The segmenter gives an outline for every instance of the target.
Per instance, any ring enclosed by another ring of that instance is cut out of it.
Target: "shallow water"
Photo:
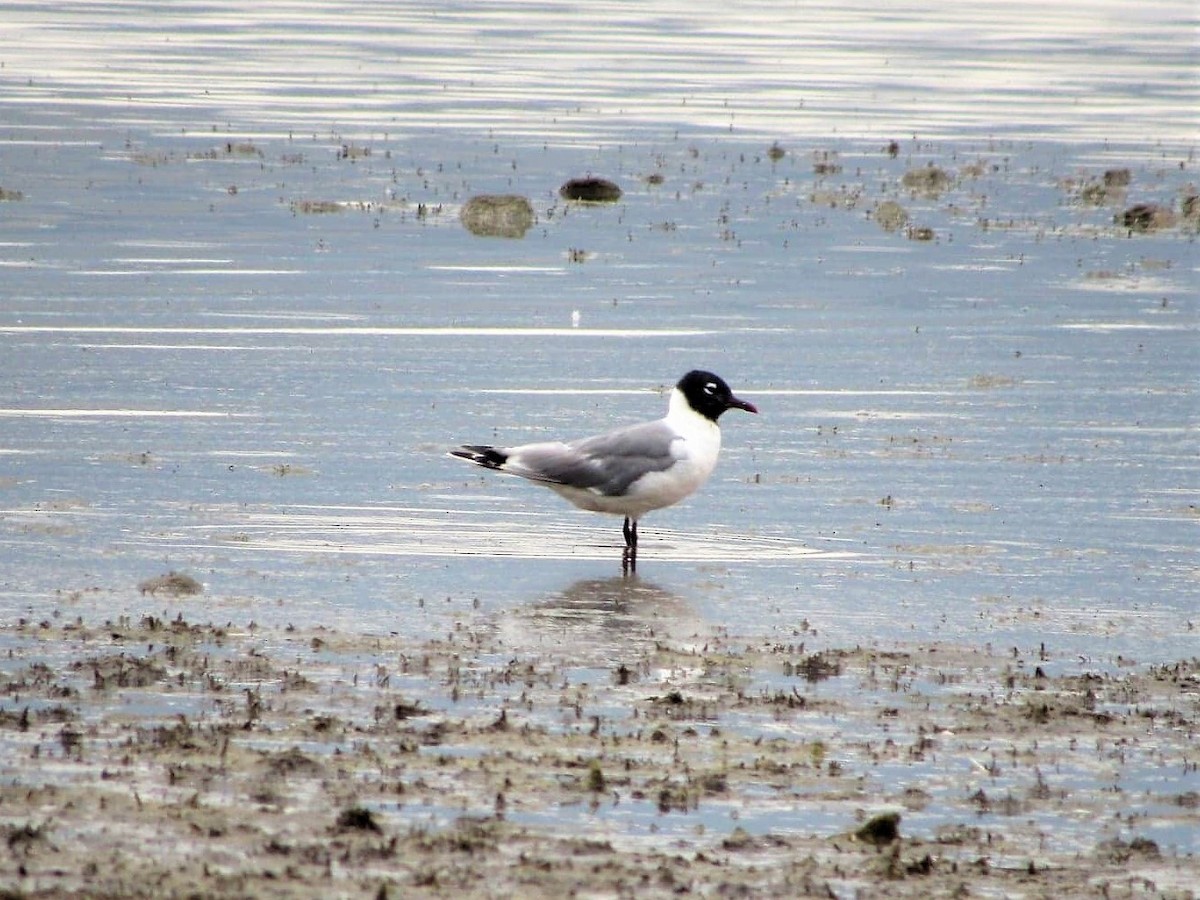
[[[622,8],[589,9],[589,41],[548,40],[549,21],[534,7],[327,10],[270,3],[249,20],[213,7],[80,6],[62,15],[20,9],[4,51],[4,187],[23,198],[4,205],[4,499],[10,609],[39,606],[50,590],[100,586],[119,595],[164,564],[199,571],[215,596],[272,593],[301,618],[306,596],[386,623],[397,600],[447,594],[502,610],[606,570],[616,531],[520,484],[476,477],[440,455],[457,440],[519,441],[657,415],[662,401],[652,393],[690,366],[712,366],[764,408],[761,418],[727,416],[725,455],[714,484],[686,506],[648,519],[643,571],[687,593],[704,584],[703,613],[717,623],[752,608],[761,628],[781,628],[801,614],[889,629],[995,630],[1016,608],[1065,622],[1110,611],[1187,641],[1185,615],[1196,607],[1196,297],[1194,227],[1134,235],[1113,223],[1113,204],[1087,205],[1072,188],[1113,166],[1132,167],[1129,200],[1175,203],[1192,177],[1194,134],[1183,4],[1142,4],[1137,27],[1116,26],[1121,4],[1094,4],[1093,15],[1011,29],[1023,16],[945,7],[940,26],[914,41],[915,9],[879,21],[856,7],[804,11],[805,22],[777,23],[773,7],[756,7],[731,28],[715,10],[660,6],[652,23],[625,21]],[[541,220],[523,241],[473,239],[455,218],[466,196],[493,189],[528,193]],[[641,80],[590,79],[571,117],[546,82],[548,72],[608,71],[632,47],[655,64]],[[621,181],[627,194],[615,208],[564,206],[553,191],[569,175],[595,169]],[[844,115],[873,96],[871,127],[858,132],[821,113],[788,111],[778,83],[801,83]],[[866,213],[890,197],[936,234],[929,243],[882,231]],[[898,176],[929,162],[957,175],[938,197],[907,196]],[[971,85],[988,101],[1017,103],[1023,118],[960,102]],[[1075,103],[1020,83],[1076,83]],[[297,213],[302,200],[343,202],[344,212]],[[914,94],[915,109],[887,101],[896,82]],[[732,128],[704,100],[721,87]],[[873,78],[855,62],[876,54],[889,64]],[[515,70],[492,64],[501,47],[526,62]],[[768,134],[789,152],[769,160]],[[952,121],[946,136],[924,123]],[[1052,116],[1059,128],[1026,129]]]
[[[946,640],[1046,650],[1046,667],[1100,669],[1197,653],[1200,316],[1194,219],[1142,234],[1119,223],[1128,205],[1154,202],[1180,213],[1196,182],[1195,9],[1188,3],[1041,5],[898,7],[752,5],[729,22],[721,5],[586,6],[566,14],[535,5],[258,3],[252,13],[221,5],[86,4],[8,9],[0,67],[0,304],[0,619],[144,614],[436,637],[464,621],[494,627],[513,653],[553,649],[602,670],[631,639],[720,633],[829,646]],[[528,484],[481,475],[444,455],[452,444],[568,436],[661,414],[666,387],[697,365],[721,372],[763,415],[728,414],[718,473],[699,496],[644,520],[637,590],[619,579],[619,522],[586,515]],[[514,192],[530,197],[538,221],[521,240],[473,237],[457,217],[471,195]],[[589,172],[618,180],[626,194],[613,206],[568,205],[556,195],[562,181]],[[147,597],[138,583],[175,568],[204,581],[201,597]],[[937,195],[905,189],[903,173],[933,164],[952,176]],[[880,228],[871,215],[888,199],[931,237]],[[1106,170],[1126,168],[1129,187],[1096,193]]]
[[[270,595],[301,620],[349,610],[382,627],[417,597],[468,598],[505,611],[609,570],[616,530],[514,481],[478,478],[441,454],[460,439],[514,442],[657,415],[661,391],[690,366],[711,366],[764,408],[760,418],[729,415],[718,477],[699,498],[648,520],[642,570],[695,602],[706,619],[773,630],[814,615],[838,632],[1001,633],[1018,642],[1056,632],[1084,648],[1152,629],[1157,650],[1188,646],[1196,595],[1197,304],[1194,225],[1135,235],[1112,221],[1122,201],[1179,204],[1193,177],[1195,127],[1186,4],[1142,4],[1132,28],[1120,3],[1056,20],[947,5],[936,14],[905,7],[883,20],[856,6],[780,12],[760,5],[728,24],[719,9],[661,4],[635,22],[621,6],[588,8],[585,41],[563,40],[540,8],[264,6],[249,16],[216,6],[79,5],[62,12],[16,9],[3,52],[4,188],[21,196],[3,205],[3,485],[6,605],[13,612],[41,607],[53,591],[102,587],[103,607],[139,604],[135,583],[164,566],[194,570],[210,585],[209,598]],[[523,240],[477,239],[460,227],[455,212],[472,193],[498,190],[527,193],[540,221]],[[554,191],[564,178],[591,170],[618,179],[627,194],[613,207],[564,206]],[[881,230],[867,214],[890,197],[934,237],[928,242]],[[955,177],[941,195],[913,195],[898,183],[907,169],[936,163]],[[1078,191],[1111,167],[1130,167],[1133,184],[1097,205]],[[631,50],[647,63],[644,76],[615,77]],[[810,100],[791,108],[780,85],[803,85]],[[345,204],[341,212],[303,213],[304,200]],[[560,87],[587,86],[569,106]],[[1072,86],[1071,103],[1046,85]]]

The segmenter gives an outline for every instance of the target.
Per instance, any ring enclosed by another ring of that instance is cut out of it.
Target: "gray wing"
[[[666,470],[680,458],[682,440],[663,420],[631,426],[600,435],[566,443],[538,443],[509,448],[506,470],[530,479],[615,496],[624,493],[632,483],[647,473]]]

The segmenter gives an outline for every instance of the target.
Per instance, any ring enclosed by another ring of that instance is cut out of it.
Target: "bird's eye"
[[[714,395],[717,391],[717,385],[713,382],[709,382],[704,385],[703,391],[708,395]]]

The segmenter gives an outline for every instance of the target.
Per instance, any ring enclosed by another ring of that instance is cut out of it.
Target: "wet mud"
[[[340,630],[220,626],[147,615],[92,624],[57,614],[8,626],[0,696],[0,739],[6,761],[0,800],[4,847],[0,876],[7,897],[215,895],[230,896],[960,896],[1195,896],[1200,658],[1153,665],[1060,659],[1046,646],[1030,651],[942,644],[807,648],[733,634],[657,636],[645,624],[623,650],[578,662],[570,652],[528,651],[504,636],[512,631],[483,616],[434,641]],[[1148,767],[1162,776],[1136,785],[1127,779]]]

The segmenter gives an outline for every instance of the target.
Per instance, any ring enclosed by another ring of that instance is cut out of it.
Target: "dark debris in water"
[[[615,202],[622,197],[622,189],[614,182],[604,178],[595,177],[572,178],[561,186],[559,192],[561,197],[568,200],[595,203],[608,203]]]

